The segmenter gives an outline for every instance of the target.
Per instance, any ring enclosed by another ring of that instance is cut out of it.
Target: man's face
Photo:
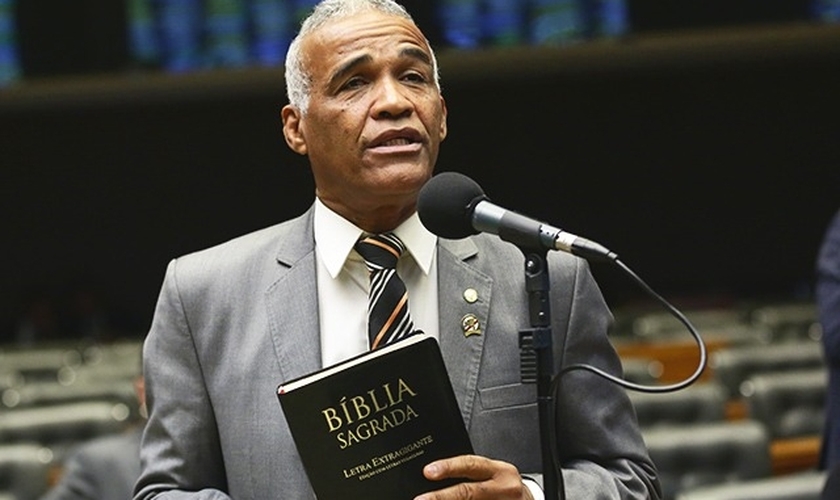
[[[304,63],[312,79],[309,107],[305,116],[284,109],[284,132],[292,149],[309,156],[318,195],[327,205],[357,224],[374,214],[397,211],[406,214],[413,212],[418,191],[431,176],[438,153],[439,144],[446,134],[446,110],[444,101],[435,83],[430,53],[422,33],[408,20],[371,11],[358,14],[323,26],[303,40]]]

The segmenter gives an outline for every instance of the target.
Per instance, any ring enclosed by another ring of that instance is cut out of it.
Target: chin
[[[431,169],[424,167],[410,166],[412,167],[405,167],[389,168],[385,178],[381,179],[383,184],[390,186],[396,191],[410,192],[419,190],[431,177],[432,173]]]

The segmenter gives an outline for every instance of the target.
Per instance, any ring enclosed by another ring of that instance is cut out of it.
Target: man
[[[123,500],[131,497],[133,489],[140,472],[140,462],[139,451],[143,426],[138,423],[120,433],[98,437],[82,444],[68,457],[62,468],[60,479],[41,500]],[[145,393],[143,375],[138,375],[134,381],[134,387],[138,400],[141,415],[145,414]]]
[[[518,330],[529,327],[522,252],[488,234],[457,241],[438,239],[421,226],[416,214],[417,193],[432,174],[441,141],[447,136],[447,109],[437,81],[437,65],[428,41],[403,9],[389,0],[327,0],[305,21],[286,58],[288,104],[282,111],[285,138],[292,151],[308,156],[316,187],[316,202],[303,216],[177,260],[169,265],[145,350],[150,415],[141,454],[144,469],[134,498],[281,499],[313,498],[312,492],[273,390],[278,384],[367,350],[366,321],[368,274],[353,245],[362,234],[394,231],[408,249],[396,268],[408,286],[411,315],[417,328],[439,339],[449,374],[477,455],[454,457],[427,465],[424,472],[429,479],[462,478],[464,483],[422,495],[422,499],[526,499],[543,494],[536,483],[522,477],[541,472],[535,386],[520,384]],[[586,372],[573,372],[564,377],[557,401],[556,440],[567,498],[659,498],[659,486],[624,390]],[[605,334],[611,316],[584,262],[566,254],[550,256],[556,364],[588,362],[618,373],[620,363]],[[473,334],[466,336],[460,322],[471,314]]]
[[[834,216],[827,228],[820,246],[816,266],[817,279],[815,293],[825,357],[829,371],[829,382],[826,405],[826,420],[822,448],[822,466],[827,469],[840,469],[840,400],[838,396],[840,389],[840,210]]]

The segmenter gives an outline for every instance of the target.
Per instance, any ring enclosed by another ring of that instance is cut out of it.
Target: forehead
[[[374,11],[366,11],[331,21],[309,34],[303,42],[302,48],[306,55],[305,60],[313,77],[345,62],[363,56],[378,56],[398,53],[412,47],[420,49],[430,57],[429,51],[424,36],[417,26],[408,19],[399,16],[389,15]]]

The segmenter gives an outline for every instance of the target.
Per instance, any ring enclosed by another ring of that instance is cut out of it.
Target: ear
[[[440,127],[440,140],[443,141],[447,135],[448,128],[447,127],[447,115],[448,113],[445,100],[442,95],[440,98],[441,101],[442,111]]]
[[[287,145],[295,152],[302,155],[307,155],[307,149],[305,137],[302,128],[302,116],[299,109],[290,105],[285,105],[281,111],[281,117],[283,124],[283,132]]]

